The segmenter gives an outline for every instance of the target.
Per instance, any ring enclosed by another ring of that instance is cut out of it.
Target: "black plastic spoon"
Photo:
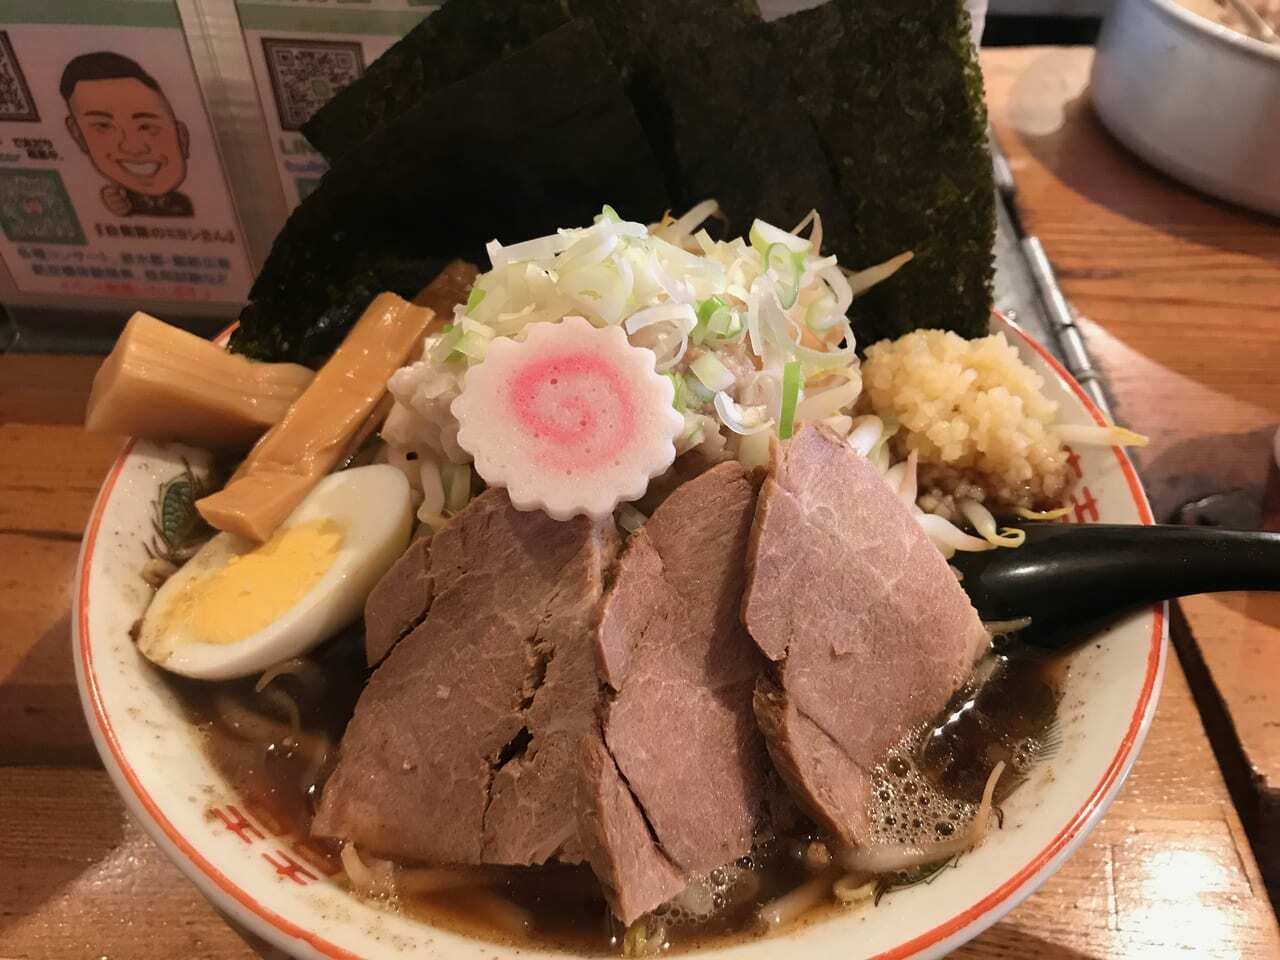
[[[1126,525],[1032,523],[1019,525],[1028,534],[1022,547],[973,553],[958,552],[950,561],[962,573],[962,585],[984,621],[1011,621],[1029,617],[1032,623],[1018,633],[1018,640],[1042,648],[1057,648],[1079,642],[1116,617],[1155,602],[1191,594],[1240,590],[1280,590],[1280,534],[1217,530],[1198,527]]]

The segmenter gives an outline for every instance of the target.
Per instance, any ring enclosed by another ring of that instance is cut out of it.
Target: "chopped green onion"
[[[780,439],[787,439],[792,436],[794,429],[795,413],[799,396],[801,381],[801,364],[795,360],[785,363],[783,369],[782,399],[778,435]]]
[[[689,364],[689,369],[696,377],[712,394],[722,390],[727,390],[732,387],[736,379],[733,373],[713,354],[709,352],[704,352]]]
[[[602,221],[621,222],[621,217],[610,204],[603,205],[601,213],[597,215],[593,218],[593,223],[598,223]]]
[[[753,223],[749,233],[749,239],[751,246],[764,256],[771,245],[780,244],[794,253],[805,254],[811,250],[810,240],[799,237],[757,218]]]
[[[472,290],[465,304],[464,313],[468,314],[482,303],[486,295],[486,291],[477,285]]]
[[[617,509],[616,514],[618,525],[628,533],[634,533],[646,522],[647,517],[633,505],[629,503],[621,503]]]
[[[448,362],[454,358],[455,349],[464,334],[461,328],[451,324],[446,329],[441,338],[431,350],[430,358],[433,363],[439,364]]]
[[[729,339],[741,331],[741,323],[737,315],[720,296],[713,296],[699,302],[696,307],[697,325],[692,335],[693,342],[699,344],[709,337],[720,339]]]
[[[720,296],[712,296],[697,303],[695,311],[698,325],[702,327],[708,326],[714,315],[728,305]]]
[[[671,381],[673,388],[673,393],[672,406],[677,412],[684,413],[687,405],[686,398],[686,389],[685,378],[677,373],[668,371],[660,374]]]
[[[812,331],[822,335],[846,319],[846,318],[836,310],[835,298],[827,294],[810,304],[806,310],[804,321],[806,326]]]
[[[686,390],[686,400],[691,397],[700,404],[711,403],[714,398],[714,392],[707,389],[701,381],[695,376],[687,375],[683,378]]]
[[[740,313],[726,307],[716,312],[710,319],[707,324],[709,333],[719,339],[730,339],[739,335],[742,330],[742,324]]]
[[[490,341],[476,332],[467,332],[462,335],[449,359],[456,360],[464,357],[469,360],[476,362],[483,361]]]
[[[767,431],[761,432],[742,437],[739,443],[739,451],[738,458],[744,467],[750,468],[764,465],[768,463],[769,455],[769,442],[770,436]]]
[[[705,417],[697,415],[685,413],[685,427],[677,441],[677,449],[686,450],[703,442],[705,438],[706,429],[705,425],[707,421]]]
[[[788,309],[794,305],[798,296],[803,267],[804,255],[793,252],[784,244],[774,243],[767,250],[765,254],[766,269],[772,272],[778,283],[778,300],[783,309]]]
[[[477,321],[469,317],[464,316],[459,325],[463,330],[465,334],[473,334],[487,340],[491,340],[495,337],[496,333],[492,327],[487,324]]]
[[[462,510],[470,501],[472,481],[470,464],[457,464],[446,462],[440,466],[440,472],[445,494],[445,509],[453,514]]]

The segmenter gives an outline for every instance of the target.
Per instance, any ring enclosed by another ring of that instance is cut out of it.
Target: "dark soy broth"
[[[1033,765],[1051,755],[1057,744],[1057,713],[1066,660],[990,657],[978,666],[973,681],[956,695],[934,724],[917,731],[894,748],[877,772],[877,796],[871,805],[877,840],[942,840],[967,825],[995,762],[1008,764],[994,796],[997,804],[1015,791]],[[310,690],[294,676],[279,677],[261,694],[250,681],[211,684],[174,680],[174,685],[203,734],[209,755],[255,816],[271,830],[308,836],[316,798],[335,760],[336,747],[367,676],[358,633],[336,638],[311,656],[325,679],[324,690]],[[403,893],[387,904],[435,925],[492,942],[561,949],[584,955],[620,955],[625,930],[612,918],[587,867],[552,866],[539,868],[496,868],[490,887],[424,895]],[[721,872],[703,893],[702,907],[714,900],[718,908],[710,920],[691,921],[688,910],[659,912],[670,950],[679,951],[759,935],[753,921],[758,907],[814,876],[800,855],[807,843],[820,837],[804,822],[790,831],[761,841],[751,856]],[[290,709],[275,687],[287,692],[298,705],[301,734],[291,737]],[[880,878],[881,890],[916,880],[932,869]],[[337,867],[338,845],[314,840],[315,851]],[[817,907],[799,922],[845,908]]]

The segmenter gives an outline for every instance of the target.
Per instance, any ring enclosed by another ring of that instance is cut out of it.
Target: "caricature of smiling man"
[[[176,188],[186,179],[190,140],[186,125],[175,117],[171,106],[156,80],[134,61],[114,52],[95,52],[77,56],[68,63],[61,77],[60,91],[68,107],[67,130],[98,171],[112,181],[101,189],[103,204],[116,216],[191,216],[194,210],[190,199]]]

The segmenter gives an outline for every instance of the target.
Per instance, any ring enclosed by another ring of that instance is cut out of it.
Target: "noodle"
[[[254,691],[260,693],[277,678],[283,676],[292,676],[298,679],[305,693],[314,700],[318,700],[323,694],[327,686],[328,682],[321,668],[315,662],[303,657],[296,657],[281,662],[266,670],[255,684]]]
[[[235,690],[219,686],[212,692],[212,707],[218,724],[241,740],[266,743],[273,742],[285,735],[285,724],[279,720],[269,717],[250,708],[241,701]]]
[[[287,716],[290,730],[290,734],[286,739],[297,736],[302,730],[301,712],[296,700],[285,690],[278,688],[268,688],[258,693],[259,697],[263,698]]]
[[[870,900],[874,897],[877,884],[874,879],[867,879],[865,874],[850,873],[841,877],[834,882],[832,889],[833,894],[840,903],[849,905]]]
[[[459,867],[445,868],[424,867],[420,868],[399,868],[394,875],[394,883],[397,893],[411,895],[424,895],[488,885],[500,879],[502,875],[499,871],[482,867],[472,868]]]
[[[468,903],[492,925],[513,937],[526,937],[534,925],[534,918],[531,912],[509,900],[488,890],[477,890],[468,894]]]
[[[352,843],[344,843],[339,856],[353,891],[363,896],[378,897],[387,897],[393,895],[395,891],[393,864],[389,861],[374,859],[372,867],[366,865]]]
[[[793,921],[826,899],[831,890],[831,885],[838,875],[836,871],[829,869],[780,896],[759,906],[756,916],[757,925],[766,932],[776,929]]]
[[[298,779],[305,789],[318,785],[332,751],[332,743],[327,736],[303,731],[298,731],[287,738],[289,746],[307,756],[307,765]]]

